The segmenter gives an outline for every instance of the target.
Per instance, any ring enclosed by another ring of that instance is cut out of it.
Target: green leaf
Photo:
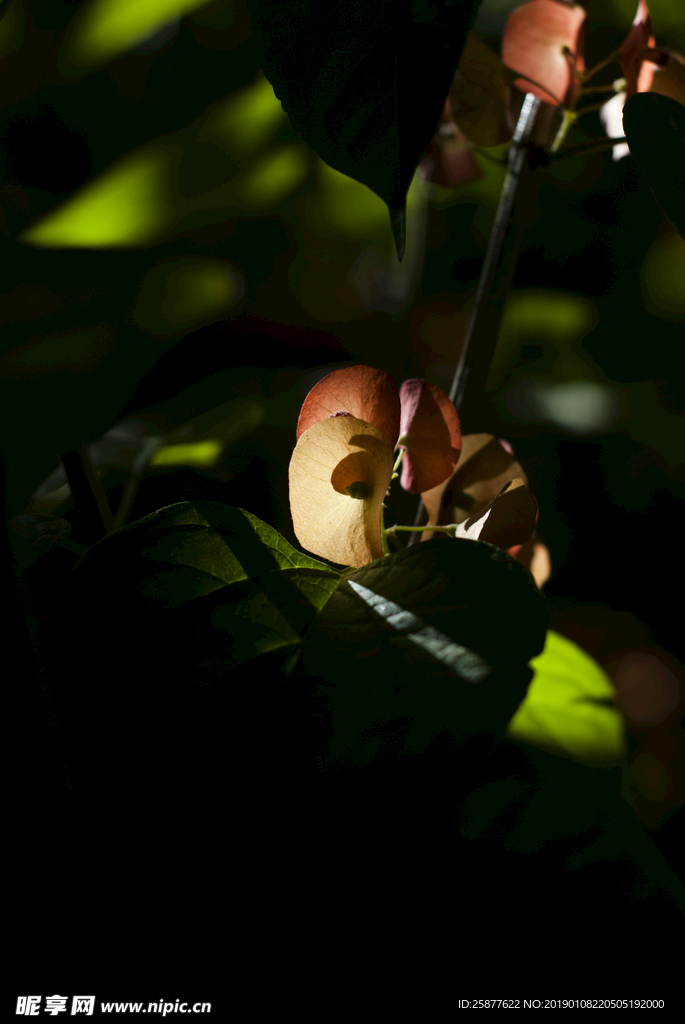
[[[685,236],[685,106],[672,98],[656,93],[647,92],[635,94],[626,101],[623,113],[623,125],[629,147],[638,167],[645,176],[657,200],[668,217],[681,235]]]
[[[411,4],[388,0],[356,0],[342,4],[336,0],[247,0],[263,70],[300,137],[332,168],[370,187],[388,206],[399,259],[404,253],[406,196],[415,171],[436,130],[468,32],[474,22],[480,0],[412,0]]]
[[[604,670],[585,652],[568,638],[548,630],[544,650],[530,663],[534,675],[526,696],[507,728],[506,735],[514,740],[525,742],[549,751],[591,764],[617,764],[625,755],[625,732],[622,717],[615,704],[615,690]]]
[[[209,682],[234,667],[259,655],[300,644],[302,634],[338,586],[340,574],[307,555],[299,553],[275,530],[245,510],[210,501],[181,502],[161,509],[101,539],[87,551],[72,570],[75,586],[99,620],[113,617],[120,623],[141,624],[148,644],[162,656],[166,646],[171,656],[169,670],[190,673],[195,681]]]
[[[209,0],[91,0],[81,6],[69,28],[65,51],[67,63],[77,68],[87,68],[96,66],[137,45],[160,30],[165,25],[208,4]]]
[[[311,626],[296,669],[288,682],[298,680],[298,689],[314,694],[313,702],[320,710],[316,757],[323,769],[344,764],[366,765],[381,757],[413,758],[424,752],[436,736],[450,730],[501,734],[524,696],[533,673],[527,662],[543,649],[548,617],[545,601],[527,570],[501,550],[487,543],[456,539],[450,543],[432,540],[385,557],[349,573]]]

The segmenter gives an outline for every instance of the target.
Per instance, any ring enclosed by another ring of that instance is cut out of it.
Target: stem
[[[579,155],[588,155],[611,148],[615,145],[628,142],[625,136],[623,137],[602,139],[582,144],[565,151],[555,157],[556,161]]]
[[[387,532],[384,525],[384,510],[386,506],[382,502],[380,515],[381,537],[381,543],[383,555],[387,555],[390,554],[387,538]]]
[[[579,76],[579,79],[583,84],[587,82],[605,67],[614,62],[618,62],[620,49],[620,48],[614,51],[606,58],[589,71]]]
[[[578,89],[576,95],[580,96],[602,92],[617,92],[614,83],[604,85]]]
[[[602,109],[605,105],[607,101],[606,101],[586,106],[575,112],[575,116],[578,117],[590,112],[595,112]]]
[[[388,533],[393,533],[397,531],[425,532],[427,526],[406,526],[396,525],[385,531]],[[429,531],[434,532],[442,531],[443,532],[454,533],[456,529],[456,524],[445,526],[431,526]]]
[[[101,480],[97,475],[90,461],[87,444],[82,443],[79,451],[75,450],[63,453],[60,457],[63,464],[72,493],[76,507],[83,510],[88,516],[100,520],[107,534],[113,531],[113,518]]]
[[[477,402],[481,402],[497,342],[506,298],[514,275],[524,228],[525,197],[516,204],[516,217],[514,211],[517,188],[524,172],[527,179],[532,172],[526,160],[528,144],[541,102],[534,94],[528,93],[525,97],[509,152],[509,167],[502,189],[478,283],[473,307],[467,326],[449,397],[453,401],[462,421],[478,415]],[[424,504],[420,502],[414,522],[416,528],[427,522]],[[467,378],[469,382],[470,405],[466,406],[465,414],[461,410]],[[413,533],[408,542],[409,547],[418,540]]]
[[[563,118],[549,152],[553,154],[557,152],[564,140],[570,128],[575,121],[578,115],[576,112],[564,109],[563,114]]]

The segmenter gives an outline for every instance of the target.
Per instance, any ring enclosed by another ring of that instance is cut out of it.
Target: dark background
[[[288,509],[287,470],[300,406],[309,388],[329,369],[359,362],[388,369],[397,380],[424,375],[448,390],[496,202],[497,177],[482,191],[435,195],[429,204],[423,268],[416,287],[394,308],[383,297],[382,274],[392,269],[389,226],[352,233],[320,230],[306,215],[319,184],[312,166],[279,201],[254,210],[234,200],[203,216],[188,214],[184,202],[216,188],[249,165],[217,147],[179,135],[175,182],[163,197],[167,215],[153,239],[127,246],[31,246],[20,235],[133,148],[184,129],[216,101],[253,82],[258,73],[249,18],[241,1],[211,3],[89,71],[68,66],[61,48],[68,28],[85,3],[14,1],[3,11],[0,125],[0,204],[6,224],[2,247],[2,454],[6,520],[24,511],[30,497],[58,465],[58,454],[96,440],[113,425],[135,415],[163,434],[233,398],[259,398],[267,410],[260,426],[227,446],[217,466],[148,471],[140,487],[129,522],[172,502],[201,497],[241,506],[273,525],[296,547]],[[549,289],[591,300],[595,322],[570,352],[619,398],[619,414],[608,426],[573,432],[508,401],[508,391],[529,380],[567,381],[560,347],[541,322],[532,324],[482,403],[481,422],[473,426],[510,440],[540,505],[539,533],[550,551],[553,573],[546,586],[553,626],[580,643],[614,672],[625,650],[650,652],[677,681],[680,702],[657,720],[629,720],[632,757],[648,748],[667,772],[670,788],[646,774],[634,796],[636,810],[672,863],[674,810],[684,802],[682,718],[681,504],[685,481],[683,445],[685,293],[645,285],[644,260],[655,240],[666,239],[685,282],[685,250],[629,158],[614,163],[609,150],[544,171],[513,283],[513,293]],[[56,546],[27,573],[28,599],[39,625],[26,631],[11,575],[7,575],[10,639],[17,637],[26,739],[20,758],[27,802],[57,785],[49,776],[50,710],[44,711],[51,673],[78,642],[78,624],[68,636],[50,633],[50,610],[76,554]],[[135,300],[149,270],[176,258],[225,262],[243,283],[223,310],[196,313],[194,323],[139,326]],[[620,43],[634,14],[604,0],[593,5],[586,61],[588,67]],[[67,499],[55,513],[68,519],[75,543],[90,544],[100,525]],[[497,49],[506,6],[490,4],[475,27]],[[570,143],[603,136],[599,118],[592,113],[569,136]],[[126,474],[110,469],[103,477],[111,507],[117,509]],[[660,34],[657,3],[650,5],[658,43],[685,48],[672,23]],[[280,124],[262,145],[265,152],[294,144],[288,124]],[[396,498],[397,522],[412,522],[416,502],[404,493]],[[36,676],[25,671],[31,644],[43,656]],[[616,66],[599,80],[609,82],[619,73]],[[103,623],[103,649],[111,641]],[[647,667],[641,686],[651,686]]]

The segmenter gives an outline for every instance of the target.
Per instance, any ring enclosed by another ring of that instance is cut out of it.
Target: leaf
[[[393,448],[385,434],[370,424],[349,415],[331,417],[315,423],[300,436],[292,455],[289,467],[289,500],[295,535],[305,549],[338,564],[361,566],[379,557],[382,552],[380,526],[381,505],[391,481],[393,462]]]
[[[111,617],[120,622],[141,623],[148,630],[147,643],[160,652],[169,641],[175,665],[193,673],[199,663],[199,678],[205,682],[239,664],[266,652],[299,644],[303,633],[338,585],[340,577],[334,570],[295,550],[278,532],[248,512],[214,501],[181,502],[161,509],[103,538],[90,548],[72,570],[76,592],[92,606],[99,621]]]
[[[535,528],[538,512],[537,503],[521,478],[507,482],[487,508],[473,515],[457,527],[455,537],[462,537],[466,539],[481,540],[507,551],[516,545],[522,545],[531,539]]]
[[[66,39],[65,56],[67,63],[77,68],[87,68],[96,66],[135,46],[158,31],[166,24],[208,4],[209,0],[91,0],[81,6],[69,28]]]
[[[52,516],[36,514],[21,514],[13,517],[5,524],[13,556],[20,569],[25,570],[31,567],[41,556],[49,551],[54,544],[62,541],[70,536],[72,527],[66,519]]]
[[[527,484],[525,473],[511,452],[507,451],[493,435],[483,434],[463,435],[461,454],[453,474],[442,484],[422,494],[422,499],[429,515],[429,525],[461,524],[470,517],[479,515],[501,491],[505,484],[514,479],[520,479]],[[422,541],[431,537],[428,530],[420,536]]]
[[[658,202],[681,235],[685,236],[685,106],[670,97],[655,93],[637,93],[626,101],[623,114],[624,131],[632,154],[638,167],[647,180]]]
[[[584,71],[583,50],[583,38],[587,13],[580,4],[567,4],[554,0],[530,0],[512,10],[507,20],[501,43],[502,61],[508,68],[524,77],[515,80],[514,85],[524,93],[531,92],[544,103],[568,106],[574,98],[576,87],[576,77],[574,71],[574,55],[578,71]]]
[[[293,126],[307,144],[332,168],[366,185],[388,204],[399,260],[404,253],[406,195],[416,169],[434,133],[464,46],[466,34],[474,22],[479,0],[460,0],[459,4],[445,0],[414,0],[400,5],[392,0],[353,0],[342,4],[336,0],[247,0],[262,67]]]
[[[485,543],[455,540],[448,544],[428,541],[348,573],[312,625],[291,682],[310,693],[319,713],[318,759],[321,768],[368,764],[380,757],[413,758],[444,731],[482,731],[501,734],[524,696],[532,674],[527,662],[543,648],[548,615],[545,602],[527,571],[503,552]]]
[[[488,147],[496,146],[508,141],[513,137],[514,126],[510,109],[511,87],[513,75],[493,50],[472,33],[469,33],[449,94],[449,102],[453,119],[468,139],[479,146]]]
[[[607,674],[591,657],[572,641],[552,631],[548,631],[544,649],[531,663],[534,675],[526,696],[507,728],[506,735],[510,738],[588,763],[616,764],[626,755],[624,722],[615,702],[616,692]]]
[[[655,46],[655,40],[652,34],[650,15],[645,0],[638,0],[637,10],[630,30],[619,51],[619,57],[623,74],[626,80],[626,93],[628,97],[638,92],[648,91],[651,85],[653,70],[649,63],[643,60],[643,52],[646,48]]]
[[[406,490],[418,495],[450,477],[460,457],[462,440],[459,419],[454,405],[439,387],[423,379],[411,379],[404,382],[400,389],[401,418],[399,446],[405,446],[405,454],[402,461],[401,486]]]
[[[296,440],[310,427],[320,421],[344,412],[373,426],[384,434],[391,445],[395,447],[400,430],[400,398],[394,381],[389,372],[362,365],[358,365],[333,371],[321,379],[308,393],[301,408],[296,430]]]

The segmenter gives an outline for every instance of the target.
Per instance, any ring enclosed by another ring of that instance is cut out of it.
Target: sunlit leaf
[[[429,525],[439,525],[460,524],[484,510],[508,482],[518,478],[527,484],[526,475],[516,459],[494,436],[486,434],[463,435],[460,459],[452,475],[440,485],[423,493],[422,498],[429,516]],[[431,532],[427,531],[420,536],[423,542],[431,537]]]
[[[64,58],[68,64],[78,68],[86,68],[100,64],[109,60],[152,35],[169,22],[207,5],[210,0],[86,0],[77,13],[70,27],[65,41]]]
[[[580,73],[584,70],[583,41],[586,13],[582,5],[561,3],[556,0],[529,0],[529,2],[515,8],[508,17],[501,43],[502,61],[508,68],[524,77],[515,80],[516,87],[525,93],[531,92],[545,103],[556,105],[568,105],[573,99],[576,89],[574,65]]]
[[[544,650],[530,662],[534,675],[526,696],[507,728],[507,736],[578,760],[595,763],[617,763],[626,753],[624,724],[616,705],[616,692],[609,678],[599,664],[573,642],[552,631],[548,631]]]
[[[311,426],[319,421],[343,412],[372,425],[383,433],[394,449],[400,431],[400,402],[397,388],[391,375],[385,371],[362,365],[357,365],[333,371],[322,378],[308,393],[301,408],[296,430],[296,440]]]
[[[267,652],[298,645],[302,634],[337,587],[340,576],[329,567],[295,550],[278,532],[248,512],[216,502],[194,501],[167,506],[105,537],[89,548],[72,572],[72,586],[77,600],[88,602],[91,616],[109,618],[111,623],[150,623],[149,644],[167,646],[179,670],[191,673],[188,682],[210,681],[237,665]]]
[[[425,380],[411,379],[403,383],[400,390],[401,417],[399,445],[406,449],[402,462],[401,485],[405,490],[418,494],[440,484],[451,475],[459,459],[461,448],[461,430],[458,416],[454,405],[441,389]]]
[[[149,463],[150,467],[157,466],[184,465],[194,466],[198,468],[210,468],[218,463],[223,453],[224,446],[219,439],[209,439],[193,444],[185,444],[165,445],[157,449],[153,454]]]
[[[300,435],[292,456],[289,469],[289,498],[294,532],[302,548],[337,564],[353,566],[364,565],[381,556],[380,515],[382,502],[391,480],[393,463],[393,447],[385,434],[371,424],[344,414],[316,422]]]
[[[537,520],[538,510],[536,501],[521,479],[514,479],[505,484],[499,493],[485,509],[474,514],[457,527],[455,537],[484,541],[509,552],[514,545],[522,545],[531,539]]]

